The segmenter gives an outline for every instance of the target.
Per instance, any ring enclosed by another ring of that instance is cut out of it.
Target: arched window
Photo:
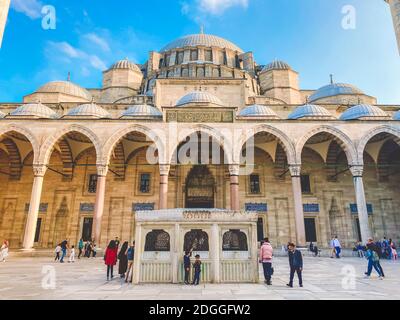
[[[245,233],[239,230],[228,230],[223,236],[223,242],[222,247],[223,251],[248,251],[248,248],[247,237]]]
[[[169,252],[170,250],[170,236],[166,231],[162,230],[153,230],[147,234],[146,237],[145,243],[145,247],[144,251],[147,252]]]
[[[209,251],[209,241],[208,234],[202,230],[191,230],[191,231],[185,234],[184,241],[184,251],[191,251],[189,250],[198,251],[202,251],[206,252]]]

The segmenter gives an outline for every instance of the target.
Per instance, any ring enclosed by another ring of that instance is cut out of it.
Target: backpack
[[[372,251],[372,261],[374,262],[378,262],[379,261],[379,257],[377,253],[374,251]]]

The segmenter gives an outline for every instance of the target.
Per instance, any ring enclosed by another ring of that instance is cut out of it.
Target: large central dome
[[[178,39],[170,43],[161,50],[161,52],[165,52],[176,48],[193,47],[200,46],[225,48],[242,53],[244,51],[231,42],[227,40],[217,36],[205,34],[194,34],[192,35],[188,35]]]

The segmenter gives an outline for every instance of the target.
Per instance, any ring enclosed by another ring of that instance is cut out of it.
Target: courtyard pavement
[[[0,264],[0,299],[47,300],[55,299],[72,300],[111,300],[119,299],[136,300],[230,300],[297,300],[304,299],[309,300],[328,299],[363,300],[400,299],[400,262],[382,261],[382,265],[386,274],[385,280],[379,280],[375,274],[369,279],[364,279],[364,272],[366,268],[366,260],[352,257],[347,257],[339,259],[304,257],[304,288],[299,288],[296,281],[293,289],[287,287],[289,268],[287,258],[281,257],[275,258],[274,262],[275,274],[273,278],[273,285],[267,287],[263,282],[260,267],[260,284],[202,284],[198,287],[171,284],[137,285],[126,284],[117,277],[110,281],[106,281],[106,270],[102,258],[90,259],[84,258],[73,263],[54,263],[51,258],[38,257],[34,258],[12,257],[6,262]]]

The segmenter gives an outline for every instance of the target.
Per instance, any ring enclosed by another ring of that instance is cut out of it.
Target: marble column
[[[232,164],[234,165],[229,165],[230,181],[230,202],[231,210],[238,211],[240,210],[239,193],[239,176],[240,166],[237,164]]]
[[[214,223],[211,228],[211,245],[212,255],[211,259],[212,263],[212,279],[213,283],[219,283],[221,282],[220,269],[220,261],[221,261],[220,257],[221,245],[219,228],[218,224]]]
[[[47,170],[47,166],[40,164],[34,164],[33,167],[34,174],[34,178],[28,215],[27,218],[23,242],[23,250],[32,250],[34,245],[34,240],[35,236],[38,217],[42,191],[44,176]]]
[[[296,164],[294,165],[289,165],[289,168],[292,179],[292,185],[294,200],[295,225],[296,231],[296,240],[297,246],[306,246],[305,226],[304,217],[302,196],[301,181],[301,165]]]
[[[102,220],[104,209],[105,195],[106,183],[106,179],[108,171],[108,165],[97,165],[97,174],[98,176],[97,181],[96,198],[94,215],[92,233],[92,237],[97,245],[101,244],[100,243],[101,231]]]
[[[159,168],[160,170],[160,177],[159,198],[159,209],[167,209],[168,207],[168,181],[169,177],[170,165],[160,164]]]
[[[363,165],[355,165],[350,167],[350,170],[353,176],[353,180],[355,189],[356,201],[360,226],[361,236],[362,241],[364,244],[367,243],[368,239],[372,237],[372,234],[369,225],[367,206],[365,195],[363,180],[362,176],[363,176]]]

